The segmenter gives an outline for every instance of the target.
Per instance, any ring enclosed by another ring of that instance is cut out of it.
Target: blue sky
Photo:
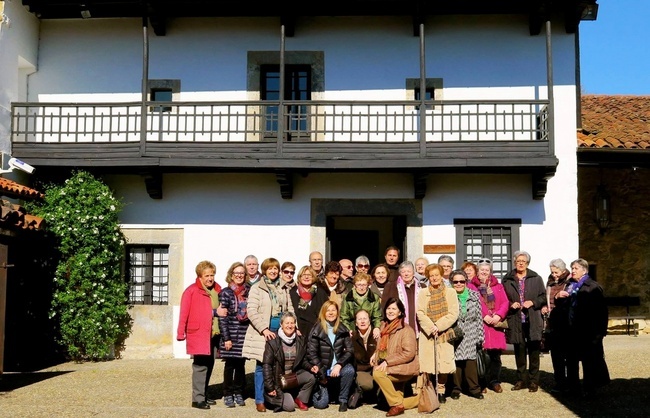
[[[583,93],[594,94],[650,95],[650,0],[598,0],[599,7],[597,21],[584,21],[580,23],[581,80]]]

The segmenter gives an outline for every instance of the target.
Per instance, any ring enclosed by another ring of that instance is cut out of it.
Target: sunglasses
[[[367,269],[371,266],[368,264],[357,264],[357,268],[363,268]]]
[[[464,284],[467,282],[464,280],[455,280],[451,282],[454,284]]]
[[[283,270],[283,273],[287,275],[294,275],[295,273],[295,271],[285,270]]]
[[[348,266],[345,266],[342,268],[351,269],[354,267],[352,265]]]
[[[491,260],[487,259],[480,259],[479,258],[478,263],[483,264],[490,264],[492,263]]]

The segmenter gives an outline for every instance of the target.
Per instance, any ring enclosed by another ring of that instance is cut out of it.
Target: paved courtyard
[[[190,383],[191,359],[139,359],[142,355],[127,352],[123,359],[100,363],[66,363],[37,372],[21,374],[5,373],[0,382],[0,417],[218,417],[222,414],[239,417],[269,417],[289,414],[257,413],[252,399],[247,399],[246,407],[226,408],[221,401],[222,362],[218,361],[211,382],[211,391],[219,400],[217,405],[205,411],[190,408]],[[595,399],[576,399],[554,396],[548,392],[553,384],[550,356],[546,355],[541,360],[542,371],[541,390],[536,393],[510,391],[514,380],[514,356],[504,354],[503,394],[489,392],[483,401],[462,396],[459,400],[448,400],[434,415],[445,417],[643,417],[650,416],[650,335],[633,336],[613,335],[605,339],[606,355],[613,383]],[[386,413],[369,404],[340,414],[336,405],[324,410],[295,411],[292,416],[324,417],[333,415],[355,417],[382,417]],[[249,361],[247,366],[249,390],[252,390],[252,373],[255,362]],[[406,411],[405,416],[418,416],[417,410]]]

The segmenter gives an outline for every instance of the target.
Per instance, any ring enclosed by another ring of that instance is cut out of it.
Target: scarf
[[[368,291],[362,295],[361,295],[354,289],[352,294],[353,296],[354,301],[361,307],[366,300],[367,300],[368,292]]]
[[[303,310],[308,308],[313,297],[317,290],[317,285],[313,284],[309,289],[305,289],[301,284],[298,284],[297,289],[300,299],[298,305],[298,309],[303,309]]]
[[[523,304],[525,300],[525,283],[526,277],[519,279],[517,276],[516,279],[518,282],[518,288],[520,299],[520,304],[524,305]],[[520,314],[522,323],[526,322],[526,316],[523,309],[520,308]]]
[[[467,300],[469,296],[469,290],[466,286],[464,290],[464,291],[458,294],[457,294],[460,305],[460,313],[465,314],[467,313]]]
[[[426,314],[434,323],[448,313],[448,306],[446,298],[446,286],[442,285],[435,289],[432,285],[429,285],[430,298],[427,307]],[[440,344],[455,336],[454,329],[450,328],[441,333],[439,332],[437,340]]]
[[[419,333],[419,328],[417,320],[415,324],[410,324],[408,320],[409,316],[409,308],[408,297],[406,293],[406,285],[400,275],[397,280],[396,285],[398,293],[398,297],[402,302],[405,308],[404,316],[406,324],[410,325],[415,331],[417,336]],[[415,290],[414,299],[417,302],[420,286],[416,282],[415,277],[411,283],[411,286],[415,286]]]
[[[197,282],[211,298],[212,310],[216,310],[220,306],[218,292],[220,289],[216,283],[215,283],[211,289],[207,288],[201,281],[198,277]],[[220,334],[219,323],[218,318],[213,313],[212,318],[212,336]]]
[[[279,328],[277,334],[280,339],[286,344],[288,345],[292,345],[295,341],[296,336],[296,332],[293,333],[291,337],[287,336],[282,329],[283,328]]]
[[[247,300],[248,292],[249,288],[245,284],[239,285],[233,282],[230,285],[230,287],[233,292],[235,297],[235,301],[236,317],[238,321],[243,322],[248,320],[247,311]]]
[[[284,310],[284,306],[286,305],[286,291],[282,291],[281,287],[282,285],[282,280],[278,277],[275,281],[271,281],[267,276],[263,276],[262,281],[263,279],[268,289],[272,307],[271,312],[271,317],[277,317],[281,315]]]
[[[495,303],[495,296],[493,292],[492,287],[496,281],[496,277],[492,275],[484,281],[475,276],[470,282],[477,288],[482,299],[485,304],[490,312],[494,311]]]
[[[378,359],[385,359],[388,355],[387,351],[390,334],[394,333],[403,323],[403,318],[396,318],[385,326],[381,330],[379,343],[377,348],[378,352]]]

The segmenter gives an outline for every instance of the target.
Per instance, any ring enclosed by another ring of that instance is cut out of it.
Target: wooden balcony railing
[[[492,101],[426,101],[424,113],[419,111],[420,101],[397,101],[381,102],[359,101],[286,101],[281,104],[276,101],[204,102],[147,102],[146,127],[142,133],[142,103],[13,103],[12,108],[12,140],[14,144],[95,144],[144,142],[149,143],[229,143],[281,141],[285,142],[370,143],[404,143],[424,141],[428,144],[457,142],[484,143],[507,141],[536,142],[550,142],[548,100],[496,100]]]

